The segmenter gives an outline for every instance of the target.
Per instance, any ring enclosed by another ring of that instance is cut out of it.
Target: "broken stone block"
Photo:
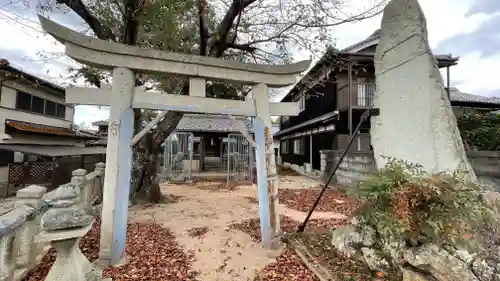
[[[19,205],[10,211],[0,216],[0,237],[8,234],[12,232],[25,223],[29,216],[34,213],[34,208],[26,205]]]
[[[338,251],[342,253],[348,257],[353,257],[357,255],[357,250],[354,246],[362,243],[362,239],[361,234],[356,231],[355,227],[351,226],[346,226],[344,227],[338,228],[332,231],[332,244]]]
[[[43,196],[47,193],[47,188],[42,186],[36,185],[31,185],[21,189],[17,191],[15,199],[16,204],[24,204],[34,208],[40,213],[47,205],[43,199]]]
[[[405,260],[411,265],[422,270],[430,273],[436,280],[443,281],[454,281],[458,280],[465,281],[479,281],[467,264],[435,245],[429,244],[416,249],[405,250],[403,254]]]
[[[444,172],[465,171],[468,179],[475,182],[477,179],[466,156],[463,144],[452,108],[433,54],[429,46],[425,17],[417,0],[392,0],[384,9],[379,42],[377,46],[375,56],[376,92],[374,96],[374,107],[380,109],[380,115],[371,118],[371,139],[377,168],[383,168],[387,162],[386,157],[391,157],[422,165],[425,171],[433,173]]]
[[[390,266],[387,260],[378,255],[377,254],[375,250],[371,248],[363,247],[361,250],[364,260],[370,269],[374,270],[375,271],[379,271],[384,272],[388,270]]]
[[[414,271],[407,268],[402,268],[403,277],[403,281],[428,281],[430,280],[420,273]]]
[[[472,262],[472,270],[476,276],[480,281],[492,281],[495,274],[496,267],[496,263],[491,261],[489,262],[486,260],[479,258]]]
[[[89,210],[80,206],[74,206],[76,207],[57,209],[57,208],[48,210],[42,218],[42,227],[44,230],[48,230],[52,231],[55,230],[70,229],[88,226],[90,224],[91,224],[94,218]]]
[[[60,186],[56,189],[48,193],[43,196],[44,201],[48,203],[55,202],[61,200],[75,200],[78,196],[79,195],[72,184],[66,184]]]
[[[16,198],[35,199],[41,198],[47,192],[47,188],[42,186],[36,185],[31,185],[17,191],[16,196]]]
[[[34,213],[34,209],[26,205],[20,205],[0,215],[0,280],[12,280],[16,263],[16,254],[15,242],[17,231],[22,228],[29,216],[30,216]]]

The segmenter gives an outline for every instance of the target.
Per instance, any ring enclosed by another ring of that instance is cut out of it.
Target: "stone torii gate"
[[[125,249],[128,203],[131,176],[132,154],[131,142],[133,137],[133,108],[137,108],[166,111],[175,111],[246,116],[254,117],[254,130],[257,149],[256,162],[257,166],[259,210],[263,246],[268,249],[273,248],[276,236],[280,230],[278,209],[278,186],[272,138],[270,131],[271,123],[270,116],[293,116],[298,114],[298,105],[294,103],[269,103],[268,87],[284,87],[295,83],[298,74],[306,70],[310,64],[310,60],[288,65],[260,65],[200,56],[167,52],[124,45],[92,38],[66,28],[39,15],[42,28],[64,45],[66,54],[81,63],[113,71],[112,87],[99,89],[87,88],[70,88],[66,90],[66,102],[71,104],[110,105],[110,111],[105,179],[102,211],[100,247],[99,259],[104,266],[118,264],[123,258]],[[135,86],[135,73],[146,73],[160,75],[175,75],[189,78],[189,96],[171,95],[160,92],[147,92]],[[205,91],[206,79],[241,83],[251,85],[254,98],[242,101],[207,98]]]

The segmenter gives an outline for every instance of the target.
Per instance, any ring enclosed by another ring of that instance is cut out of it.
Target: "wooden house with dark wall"
[[[320,150],[342,150],[347,147],[348,141],[358,123],[361,116],[365,109],[372,107],[375,88],[374,52],[380,37],[379,29],[366,39],[340,51],[330,49],[315,65],[289,92],[281,101],[298,101],[301,111],[298,116],[280,118],[280,130],[273,137],[280,142],[280,155],[282,163],[298,166],[306,172],[310,172],[319,175],[321,168]],[[450,88],[450,67],[458,63],[458,58],[448,55],[435,55],[438,67],[447,69],[445,82],[452,105],[456,114],[461,114],[475,110],[483,111],[496,110],[500,108],[500,99],[485,97],[463,93],[454,88]],[[371,151],[369,132],[370,124],[368,120],[362,128],[359,135],[355,140],[350,151]]]

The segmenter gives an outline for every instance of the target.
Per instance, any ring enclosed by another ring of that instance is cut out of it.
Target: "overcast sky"
[[[496,32],[500,25],[500,0],[419,0],[426,15],[429,32],[429,41],[435,53],[450,53],[461,58],[458,65],[451,68],[451,84],[464,92],[488,96],[500,96],[500,80],[497,76],[497,68],[500,63],[500,32]],[[3,40],[0,40],[0,58],[6,58],[15,66],[21,68],[25,71],[58,83],[67,82],[68,68],[77,66],[68,58],[62,55],[64,48],[49,37],[42,33],[36,15],[36,0],[0,0],[0,30]],[[358,23],[340,26],[335,32],[336,44],[338,48],[342,48],[364,39],[380,26],[380,17]],[[89,124],[94,121],[106,119],[109,113],[108,109],[86,106],[78,106],[75,115],[75,124],[83,122]],[[89,32],[88,28],[77,16],[66,10],[54,10],[49,14],[53,20],[83,32]],[[296,59],[308,58],[303,56],[308,54],[303,54]],[[356,0],[355,3],[362,3],[366,0]],[[20,21],[21,16],[24,20]]]

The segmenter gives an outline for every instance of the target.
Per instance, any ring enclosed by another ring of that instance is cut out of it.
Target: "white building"
[[[15,163],[52,162],[56,165],[56,159],[63,157],[72,157],[91,154],[100,154],[105,152],[85,147],[85,141],[97,138],[89,134],[82,133],[74,129],[73,120],[75,111],[73,106],[65,105],[65,89],[59,86],[29,74],[10,65],[8,61],[0,58],[0,183],[9,182],[9,166]]]

